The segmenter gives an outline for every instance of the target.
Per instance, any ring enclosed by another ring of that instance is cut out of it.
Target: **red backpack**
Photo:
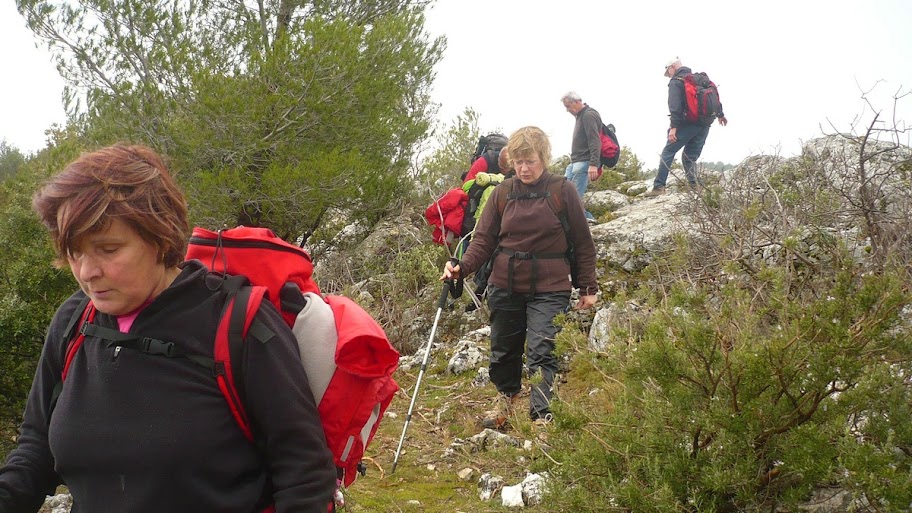
[[[600,155],[600,168],[599,172],[601,175],[601,167],[613,168],[617,165],[620,155],[620,148],[613,124],[606,125],[602,124],[600,131],[601,150]]]
[[[722,108],[717,87],[704,72],[686,74],[683,78],[679,77],[674,78],[684,81],[685,101],[685,119],[690,122],[697,123],[707,126],[711,125],[716,118],[722,114]]]
[[[267,229],[241,227],[217,232],[195,227],[188,248],[186,259],[199,259],[212,270],[227,275],[222,287],[228,292],[229,302],[218,326],[213,354],[217,371],[216,381],[245,437],[254,440],[238,383],[245,379],[240,359],[248,330],[263,299],[272,300],[296,335],[310,386],[315,398],[328,445],[333,454],[341,482],[348,487],[365,468],[361,461],[365,449],[375,435],[383,415],[399,388],[392,376],[398,365],[399,353],[393,348],[380,325],[356,303],[343,296],[329,295],[322,297],[312,277],[313,268],[309,254],[301,248],[287,243]],[[99,335],[108,331],[92,325],[96,310],[86,297],[70,320],[66,330],[68,342],[61,384],[65,380],[73,358],[81,346],[86,334]],[[155,354],[169,349],[148,346],[144,351]],[[151,340],[164,346],[169,343]]]
[[[366,472],[361,461],[365,449],[375,435],[383,415],[399,388],[392,376],[398,365],[399,353],[393,348],[380,325],[354,301],[339,295],[321,296],[312,276],[313,268],[309,254],[302,248],[289,244],[265,228],[240,227],[216,232],[194,227],[185,258],[200,260],[213,271],[247,277],[253,285],[250,303],[246,309],[234,305],[233,316],[245,311],[245,332],[259,304],[257,290],[268,290],[268,299],[274,303],[296,335],[312,391],[315,397],[329,448],[332,452],[343,483],[347,487],[354,481],[358,472]],[[216,358],[223,357],[230,366],[231,348],[243,343],[243,337],[224,337],[220,326],[216,341]],[[234,415],[245,434],[250,431],[241,412]],[[230,374],[225,385],[230,395],[234,386]],[[241,371],[239,361],[233,373]]]

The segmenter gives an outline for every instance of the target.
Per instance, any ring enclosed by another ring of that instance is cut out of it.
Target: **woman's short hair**
[[[158,248],[161,261],[169,268],[183,261],[190,230],[185,196],[168,171],[163,160],[154,150],[142,145],[118,144],[83,154],[46,182],[34,195],[32,205],[42,222],[50,232],[57,255],[55,264],[65,267],[68,257],[79,247],[86,236],[107,229],[115,218],[122,221],[134,230],[142,239]]]
[[[512,133],[506,147],[509,153],[511,160],[522,159],[528,157],[535,156],[542,161],[544,169],[547,170],[551,159],[551,146],[548,138],[544,131],[537,127],[533,126],[528,126],[519,129]]]

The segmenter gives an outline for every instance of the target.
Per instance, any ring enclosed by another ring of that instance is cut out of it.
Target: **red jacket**
[[[475,178],[478,173],[483,172],[489,172],[487,160],[483,155],[475,161],[472,165],[469,171],[463,181],[464,183]],[[499,169],[494,171],[495,172],[499,172]]]
[[[449,232],[459,237],[461,233],[465,209],[468,203],[468,195],[460,188],[455,188],[448,191],[425,210],[425,217],[429,224],[435,227],[433,233],[433,239],[435,243],[444,244]]]

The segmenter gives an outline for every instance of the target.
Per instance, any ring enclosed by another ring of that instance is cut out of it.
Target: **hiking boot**
[[[533,419],[532,423],[533,427],[546,427],[550,425],[553,421],[553,413],[547,413],[534,419]]]
[[[598,224],[598,221],[594,218],[587,218],[587,221],[589,225],[594,225]]]
[[[515,412],[515,404],[519,398],[519,394],[511,395],[499,394],[496,400],[495,407],[486,413],[481,423],[482,427],[490,429],[500,430],[502,431],[507,429],[509,418],[513,416]]]
[[[645,197],[657,197],[666,194],[666,187],[652,187],[654,188],[642,195]]]
[[[548,438],[548,429],[553,421],[553,416],[550,412],[533,420],[531,425],[532,429],[536,434],[536,438],[542,442],[546,442]]]

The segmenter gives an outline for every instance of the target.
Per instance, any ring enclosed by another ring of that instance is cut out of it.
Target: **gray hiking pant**
[[[512,294],[506,290],[491,286],[488,290],[488,303],[490,310],[491,338],[490,377],[499,392],[508,395],[515,395],[521,391],[524,352],[531,377],[540,374],[540,380],[532,386],[530,401],[530,415],[533,420],[550,413],[550,403],[555,376],[558,366],[554,353],[556,333],[560,330],[552,323],[555,316],[569,309],[570,292],[550,292],[534,294]]]

